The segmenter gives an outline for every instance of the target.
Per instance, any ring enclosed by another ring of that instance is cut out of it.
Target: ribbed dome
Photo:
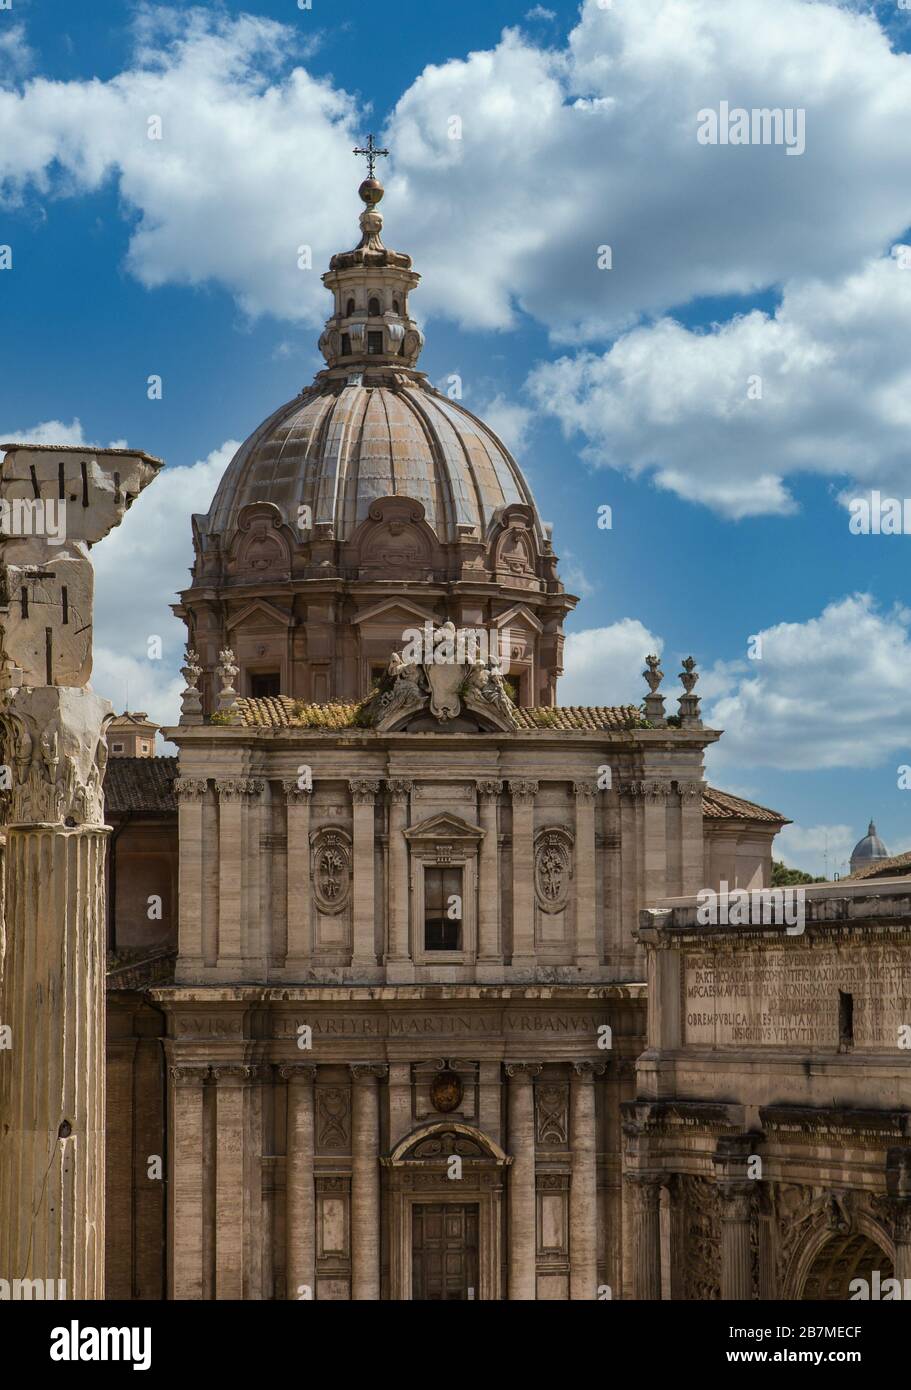
[[[536,505],[518,466],[493,432],[467,410],[413,376],[393,385],[345,385],[327,380],[282,407],[242,445],[223,476],[209,511],[206,530],[228,537],[234,532],[240,510],[250,503],[269,502],[277,506],[288,525],[297,526],[300,505],[310,506],[314,527],[330,526],[335,541],[348,541],[377,499],[400,495],[422,502],[426,519],[443,544],[455,541],[471,527],[482,540],[496,509],[512,503]],[[535,508],[535,529],[543,542],[542,526]]]
[[[889,852],[877,834],[874,822],[870,821],[867,835],[858,842],[852,853],[850,863],[852,871],[865,866],[875,861],[889,857]]]

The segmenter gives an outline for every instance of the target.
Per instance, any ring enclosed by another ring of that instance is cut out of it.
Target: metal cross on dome
[[[353,153],[357,156],[366,156],[368,163],[368,178],[373,179],[375,172],[375,164],[377,157],[389,155],[388,149],[375,147],[374,138],[372,133],[368,136],[366,148],[354,148]]]

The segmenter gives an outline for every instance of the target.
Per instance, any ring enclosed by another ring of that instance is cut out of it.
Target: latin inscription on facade
[[[902,1028],[911,1024],[911,959],[895,946],[870,944],[862,947],[768,948],[685,952],[683,964],[683,1037],[686,1044],[697,1046],[730,1046],[835,1047],[847,1039],[855,1045],[899,1049]]]

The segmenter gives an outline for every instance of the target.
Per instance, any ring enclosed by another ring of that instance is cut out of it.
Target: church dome
[[[326,364],[309,387],[274,412],[240,447],[220,481],[207,515],[193,516],[195,558],[191,584],[174,610],[187,621],[191,646],[202,664],[205,710],[213,707],[213,674],[222,650],[232,652],[239,671],[239,694],[254,698],[280,694],[313,702],[365,699],[408,625],[451,621],[459,628],[500,628],[512,647],[512,686],[521,705],[552,704],[562,664],[563,620],[576,601],[561,585],[550,535],[517,462],[495,432],[458,402],[436,389],[416,366],[425,340],[410,311],[410,295],[421,281],[408,254],[391,250],[381,241],[383,188],[372,174],[361,186],[361,240],[353,250],[334,255],[322,279],[333,298],[333,311],[318,342]]]
[[[413,498],[422,504],[426,521],[442,544],[455,543],[469,532],[483,538],[499,509],[516,502],[531,507],[540,543],[545,539],[531,492],[511,454],[492,431],[467,410],[419,379],[372,385],[368,379],[350,383],[325,381],[281,408],[242,445],[221,480],[207,518],[206,531],[228,535],[236,530],[243,507],[267,501],[277,507],[285,524],[296,527],[302,506],[308,509],[313,532],[341,542],[350,539],[377,499],[398,496]]]
[[[889,852],[877,834],[875,824],[871,819],[867,834],[857,843],[851,855],[850,866],[852,873],[876,861],[888,858]]]

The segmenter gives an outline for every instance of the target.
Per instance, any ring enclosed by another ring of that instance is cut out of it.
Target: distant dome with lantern
[[[509,629],[513,687],[522,705],[552,705],[562,664],[563,619],[575,602],[559,580],[550,536],[519,466],[498,436],[472,413],[437,390],[416,367],[425,339],[410,313],[410,296],[420,282],[409,255],[388,249],[381,240],[383,187],[372,175],[373,142],[370,177],[361,184],[361,238],[355,249],[334,255],[322,279],[335,303],[319,342],[327,366],[302,393],[276,410],[240,447],[223,476],[207,515],[193,517],[195,559],[192,582],[175,611],[185,618],[204,667],[214,666],[220,648],[233,648],[240,668],[238,691],[247,696],[286,695],[313,702],[362,699],[406,627],[420,620]]]

